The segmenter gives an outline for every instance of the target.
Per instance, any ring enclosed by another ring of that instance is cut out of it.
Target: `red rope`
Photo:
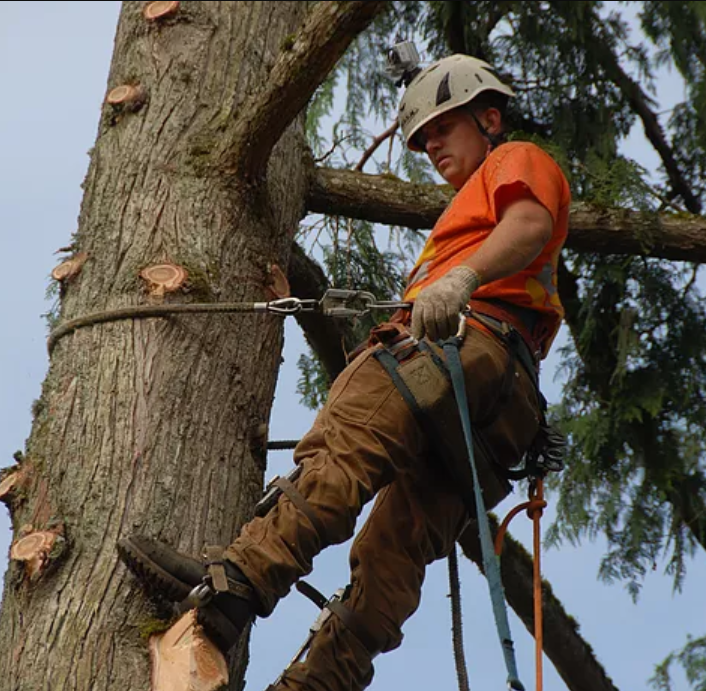
[[[502,523],[498,531],[495,542],[495,552],[499,557],[502,552],[503,541],[510,522],[518,513],[525,509],[529,518],[533,521],[533,583],[535,634],[536,691],[542,691],[543,687],[542,659],[543,647],[542,598],[540,559],[541,555],[541,543],[540,520],[547,503],[544,499],[543,488],[543,481],[540,477],[536,482],[531,482],[529,490],[529,501],[521,503],[510,511]]]

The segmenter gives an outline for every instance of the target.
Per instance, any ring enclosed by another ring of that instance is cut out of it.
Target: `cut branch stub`
[[[11,548],[10,557],[12,560],[24,562],[26,571],[28,576],[32,580],[39,576],[46,566],[49,560],[49,556],[51,552],[58,540],[63,538],[55,532],[45,531],[37,531],[23,537],[14,542]]]
[[[175,14],[179,8],[180,2],[176,1],[160,1],[162,0],[148,3],[144,9],[143,14],[148,21],[156,21]]]
[[[82,252],[63,262],[53,269],[51,276],[59,282],[68,281],[72,279],[79,274],[88,257],[88,253]]]
[[[150,295],[154,297],[163,297],[166,293],[176,291],[184,285],[188,277],[186,270],[183,267],[169,263],[166,263],[147,267],[140,272],[140,277],[146,281]]]
[[[106,99],[109,104],[115,107],[122,107],[131,110],[136,110],[143,105],[146,99],[146,93],[141,85],[124,84],[114,88],[109,92]]]
[[[23,475],[20,471],[13,472],[0,482],[0,501],[7,503],[11,500],[15,490],[22,483]]]
[[[204,633],[202,627],[197,624],[195,610],[191,610],[185,614],[165,633],[151,636],[149,642],[152,665],[152,681],[150,691],[215,691],[228,683],[228,667],[223,655]]]
[[[279,299],[291,296],[289,283],[287,277],[279,266],[273,263],[269,268],[269,272],[267,288],[268,293],[274,297],[271,299]]]

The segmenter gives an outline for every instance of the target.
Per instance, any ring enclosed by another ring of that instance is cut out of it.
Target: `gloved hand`
[[[420,339],[425,335],[433,341],[446,339],[458,331],[459,323],[459,314],[466,306],[471,296],[480,285],[481,281],[479,274],[474,270],[465,266],[460,266],[454,268],[432,284],[420,291],[413,305],[411,319],[411,333],[415,338]]]

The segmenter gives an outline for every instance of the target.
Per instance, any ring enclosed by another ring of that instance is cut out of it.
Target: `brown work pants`
[[[470,517],[419,423],[370,347],[355,359],[333,384],[326,404],[295,451],[295,462],[303,466],[295,486],[311,507],[326,532],[320,536],[308,518],[284,495],[267,515],[249,522],[225,553],[250,579],[262,602],[261,615],[267,616],[298,579],[311,572],[313,558],[328,545],[342,543],[352,536],[363,505],[376,496],[372,512],[353,543],[350,556],[351,588],[344,604],[365,626],[365,643],[333,615],[315,637],[306,659],[292,668],[277,688],[316,691],[357,691],[372,683],[374,655],[398,648],[402,639],[401,627],[419,606],[426,565],[448,554]],[[516,464],[536,433],[539,419],[537,396],[529,377],[520,364],[514,362],[509,395],[496,420],[484,429],[485,437],[499,459],[510,465]],[[479,421],[501,393],[509,361],[506,347],[496,337],[469,327],[461,352],[472,420]],[[499,481],[489,465],[476,455],[487,510],[493,507],[508,493],[507,484]]]

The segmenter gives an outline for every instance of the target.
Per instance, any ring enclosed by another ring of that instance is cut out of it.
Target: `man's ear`
[[[484,111],[481,121],[490,134],[500,134],[502,130],[502,114],[497,108],[491,107]]]

